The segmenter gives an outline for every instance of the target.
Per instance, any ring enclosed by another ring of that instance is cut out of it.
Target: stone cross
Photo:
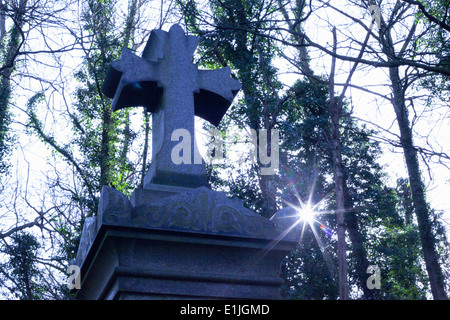
[[[153,30],[141,57],[137,56],[127,49],[123,49],[120,59],[110,64],[102,90],[105,95],[113,99],[112,104],[113,111],[126,107],[137,106],[144,106],[152,115],[152,162],[144,180],[144,187],[152,183],[193,187],[203,186],[207,184],[205,165],[203,161],[199,163],[193,161],[194,155],[199,155],[195,140],[195,114],[217,126],[226,112],[235,96],[241,87],[240,83],[230,77],[231,72],[229,67],[215,70],[199,70],[196,65],[192,63],[193,55],[198,44],[199,37],[186,35],[180,26],[175,24],[168,32],[161,30]],[[180,142],[179,137],[173,138],[172,133],[178,129],[184,129],[190,133],[191,153],[192,162],[177,164],[173,162],[171,156],[173,148]]]

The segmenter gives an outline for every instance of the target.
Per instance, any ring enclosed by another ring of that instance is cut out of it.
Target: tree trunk
[[[355,267],[356,277],[359,287],[363,290],[364,298],[370,300],[375,299],[375,295],[374,291],[368,288],[366,283],[367,279],[367,270],[369,266],[369,262],[367,258],[367,252],[364,246],[362,237],[359,228],[358,223],[358,219],[355,211],[353,208],[353,202],[349,194],[346,179],[344,179],[344,197],[345,207],[347,212],[345,216],[346,225],[350,240],[352,244],[352,250],[353,256],[355,260]]]
[[[397,66],[389,69],[389,73],[394,97],[392,101],[396,116],[400,132],[400,137],[408,173],[411,189],[411,193],[418,224],[423,253],[432,293],[434,299],[439,300],[448,300],[445,290],[444,280],[439,261],[439,257],[435,247],[435,239],[431,227],[431,222],[429,218],[429,209],[425,197],[425,193],[420,170],[417,151],[413,144],[412,132],[408,116],[408,111],[406,107],[404,93]]]
[[[22,44],[21,39],[22,35],[22,31],[21,29],[24,23],[23,17],[25,13],[24,11],[27,1],[25,0],[21,0],[12,17],[14,21],[14,27],[12,27],[9,40],[4,52],[4,56],[3,59],[4,63],[1,67],[0,72],[0,174],[2,170],[1,163],[9,150],[8,142],[6,141],[8,129],[10,123],[9,106],[11,90],[11,76],[15,67],[15,60]],[[4,6],[7,4],[0,3],[2,6],[0,12],[0,39],[1,41],[6,34],[5,23],[6,15]]]
[[[247,106],[252,106],[255,94],[252,82],[251,75],[254,71],[250,69],[251,65],[249,58],[255,54],[254,50],[258,49],[249,50],[247,46],[249,33],[245,32],[240,32],[236,39],[237,47],[236,51],[239,52],[240,60],[235,62],[242,77],[242,90],[244,94],[244,99]],[[258,160],[256,165],[259,173],[258,176],[258,183],[265,205],[263,209],[262,215],[269,218],[276,212],[276,196],[270,185],[270,182],[273,176],[260,175],[261,169],[264,165],[260,163],[258,155],[257,157]],[[256,151],[259,156],[259,131],[261,128],[260,122],[265,123],[266,118],[261,120],[257,110],[253,110],[249,115],[248,124],[250,128],[256,131],[257,137],[257,143],[258,147]],[[238,26],[245,26],[247,23],[247,19],[244,8],[242,8],[236,17]],[[268,155],[271,154],[270,145],[271,147],[271,133],[268,129],[267,139]],[[243,3],[237,2],[241,7]]]
[[[337,206],[336,215],[338,246],[338,268],[339,290],[340,300],[349,300],[349,292],[347,275],[348,271],[347,268],[346,253],[345,230],[345,214],[346,210],[345,205],[344,186],[345,180],[344,176],[341,152],[341,147],[339,135],[339,113],[332,107],[336,103],[331,103],[330,111],[332,126],[332,138],[331,143],[335,189],[335,195]],[[330,99],[334,99],[334,97],[330,97]]]
[[[332,156],[332,163],[334,176],[335,190],[335,197],[337,206],[336,215],[338,245],[337,259],[338,257],[338,269],[339,295],[341,300],[349,300],[348,273],[346,254],[345,225],[345,200],[344,191],[345,179],[342,160],[339,126],[339,122],[341,115],[342,108],[341,99],[337,100],[335,97],[335,80],[336,60],[333,56],[329,81],[329,93],[328,112],[331,123],[331,139],[330,143]],[[337,42],[336,29],[333,27],[333,51],[336,52]]]
[[[111,153],[110,138],[112,126],[111,119],[111,110],[110,106],[103,102],[102,111],[102,136],[100,148],[100,186],[106,185],[110,186],[110,159]]]
[[[400,134],[400,142],[403,150],[409,178],[414,209],[418,222],[419,232],[425,263],[429,279],[432,293],[434,299],[448,299],[445,290],[443,275],[440,267],[438,254],[435,247],[435,239],[432,232],[428,206],[425,197],[425,193],[420,170],[417,151],[414,146],[413,141],[413,134],[408,115],[408,111],[405,102],[405,92],[402,80],[400,77],[398,67],[389,67],[389,77],[391,82],[393,98],[392,101]],[[383,52],[389,61],[394,61],[400,58],[395,51],[394,41],[391,35],[391,31],[395,22],[390,21],[387,23],[381,15],[381,26],[379,40]],[[403,45],[405,49],[411,39],[410,36]],[[370,1],[370,5],[377,5],[374,1]],[[396,17],[397,20],[402,17]]]
[[[2,49],[2,45],[1,43],[3,39],[6,34],[6,4],[4,4],[2,0],[0,0],[0,50]]]
[[[276,196],[276,192],[272,186],[271,182],[273,181],[273,175],[265,175],[261,173],[261,168],[266,167],[261,162],[259,156],[259,152],[260,144],[266,142],[258,140],[258,149],[257,147],[258,157],[257,155],[259,170],[260,168],[259,180],[259,184],[264,201],[264,207],[263,214],[266,218],[270,218],[277,211]],[[267,156],[270,156],[272,160],[272,151],[271,130],[273,129],[268,129],[267,134]],[[272,165],[272,163],[269,164]]]
[[[27,271],[28,270],[24,270],[24,274],[23,277],[25,284],[25,295],[27,300],[34,300],[33,293],[31,287],[31,280]],[[26,266],[23,268],[25,269],[28,267]]]
[[[145,126],[144,131],[145,129],[144,136],[145,134],[144,141],[143,156],[143,160],[141,174],[141,180],[140,187],[143,188],[144,184],[144,179],[146,172],[147,162],[148,150],[149,142],[150,122],[150,116],[146,109],[145,107],[143,112],[145,121]]]

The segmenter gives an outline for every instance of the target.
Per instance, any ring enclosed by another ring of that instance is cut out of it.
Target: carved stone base
[[[81,289],[76,291],[76,299],[170,299],[195,298],[280,299],[279,288],[282,282],[278,275],[280,264],[286,255],[296,247],[296,235],[291,233],[280,239],[283,230],[278,230],[272,222],[243,207],[240,201],[229,199],[223,194],[204,187],[194,189],[162,187],[155,186],[151,190],[136,190],[130,200],[118,191],[108,187],[103,188],[97,218],[87,218],[75,264],[81,267]]]

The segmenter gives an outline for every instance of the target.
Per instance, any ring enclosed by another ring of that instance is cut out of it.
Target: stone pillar
[[[227,198],[224,194],[202,187],[194,189],[156,185],[151,185],[146,189],[137,189],[130,200],[115,189],[108,187],[103,188],[97,217],[87,218],[75,264],[80,266],[81,288],[75,291],[77,299],[107,300],[116,299],[280,299],[280,287],[283,281],[279,276],[280,265],[285,256],[294,249],[298,240],[296,234],[292,232],[280,239],[283,230],[278,230],[271,221],[243,207],[240,201]]]

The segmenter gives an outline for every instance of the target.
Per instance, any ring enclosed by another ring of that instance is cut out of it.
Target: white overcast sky
[[[13,170],[13,177],[10,181],[15,181],[16,175],[22,184],[22,192],[34,193],[40,197],[39,193],[44,187],[44,173],[51,170],[49,155],[51,150],[33,136],[21,135],[19,146],[12,160]],[[346,96],[352,100],[354,116],[375,123],[380,126],[397,133],[397,126],[394,115],[392,105],[356,89],[350,89]],[[428,199],[434,209],[446,211],[445,218],[450,221],[450,171],[445,167],[430,163],[431,173],[431,180],[428,174],[427,167],[423,166],[424,177],[428,190]],[[432,136],[443,148],[444,152],[450,152],[450,144],[449,119],[443,120],[441,114],[429,114],[417,123],[415,128],[423,134],[432,131]],[[340,17],[328,10],[313,13],[305,27],[310,38],[319,40],[323,45],[331,40],[331,27],[328,21],[341,25]],[[380,160],[389,176],[389,182],[391,186],[395,186],[395,180],[399,177],[407,177],[406,169],[401,149],[384,146],[385,153]],[[389,83],[386,70],[380,69],[367,68],[356,73],[351,83],[360,84],[376,85],[371,89],[380,93],[387,92]],[[57,110],[64,111],[65,106],[61,96],[56,92],[52,97],[55,107],[54,112],[48,111],[39,115],[46,124],[46,129],[57,134],[64,141],[64,135],[71,134],[67,131],[67,126],[62,119],[58,117]],[[310,53],[312,58],[311,65],[317,74],[328,74],[331,62],[329,58],[320,54],[312,49]],[[63,63],[67,72],[61,77],[69,77],[71,72],[79,66],[78,57],[66,55]],[[281,78],[288,84],[292,84],[299,76],[289,73],[290,69],[278,63],[279,69],[285,71]],[[344,82],[347,71],[351,64],[347,62],[338,62],[338,82]],[[338,28],[338,40],[344,40],[346,34],[352,33],[358,35],[358,30]],[[152,29],[158,27],[158,20],[152,20],[147,26]],[[22,82],[21,87],[35,88],[36,83],[32,81],[27,84]],[[16,120],[23,123],[26,119],[23,113],[19,112]],[[24,132],[24,126],[17,124],[13,126],[17,132]],[[149,9],[148,13],[154,15],[151,10],[158,10],[159,2],[153,2],[154,7]],[[24,95],[24,99],[15,101],[18,106],[25,106],[26,100]],[[142,117],[136,117],[134,127],[140,127]],[[42,69],[42,73],[48,73],[51,80],[52,69]],[[1,220],[0,229],[7,225],[7,220]],[[33,186],[34,192],[25,186],[27,180],[29,186]],[[66,95],[69,106],[71,97]],[[168,29],[171,25],[165,25],[163,29]],[[364,38],[365,34],[361,34],[360,41]],[[28,68],[34,68],[32,62]],[[141,113],[140,107],[135,113]],[[65,41],[61,33],[61,41]],[[123,1],[124,6],[128,1]]]

